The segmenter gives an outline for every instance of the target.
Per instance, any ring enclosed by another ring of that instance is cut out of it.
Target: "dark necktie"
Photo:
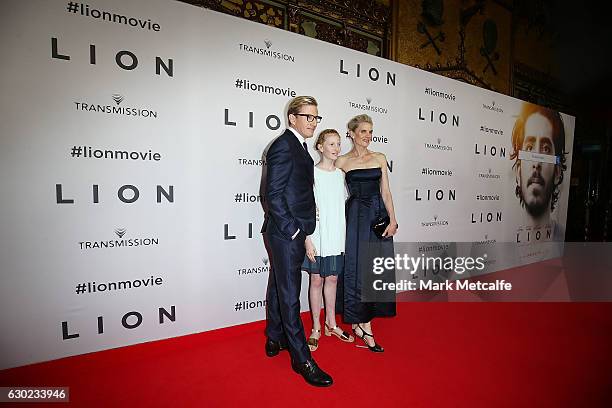
[[[305,150],[305,151],[309,151],[308,150],[306,142],[303,142],[303,146]]]

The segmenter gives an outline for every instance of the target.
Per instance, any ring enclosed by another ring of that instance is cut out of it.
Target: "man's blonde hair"
[[[297,96],[291,100],[288,106],[287,117],[291,114],[296,114],[300,113],[301,106],[309,105],[318,106],[317,102],[315,98],[311,96]]]

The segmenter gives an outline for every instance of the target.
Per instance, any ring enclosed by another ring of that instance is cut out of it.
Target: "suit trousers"
[[[303,326],[300,316],[300,295],[302,279],[301,266],[305,256],[305,234],[302,231],[291,241],[274,232],[266,234],[271,257],[271,269],[269,275],[267,294],[267,317],[266,336],[272,340],[287,344],[293,361],[300,363],[310,359],[311,355],[307,345]]]

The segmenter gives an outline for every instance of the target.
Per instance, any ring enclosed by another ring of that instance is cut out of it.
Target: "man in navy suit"
[[[304,377],[309,384],[316,386],[328,386],[332,384],[332,378],[317,366],[308,349],[300,314],[301,266],[305,256],[305,238],[314,232],[316,221],[316,209],[313,190],[314,174],[314,163],[307,150],[306,139],[312,137],[317,126],[321,119],[318,115],[317,102],[312,96],[298,96],[291,101],[288,107],[288,116],[289,128],[270,145],[266,156],[267,168],[266,191],[266,201],[268,212],[263,230],[271,253],[271,267],[268,284],[267,301],[266,354],[270,357],[276,356],[280,350],[289,349],[293,369]]]

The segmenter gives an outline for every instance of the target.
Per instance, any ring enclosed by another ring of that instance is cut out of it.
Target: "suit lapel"
[[[295,135],[291,130],[287,129],[286,131],[287,137],[289,137],[294,147],[294,150],[298,150],[298,155],[302,157],[298,160],[304,161],[304,164],[307,168],[307,173],[309,178],[309,182],[311,185],[314,181],[314,162],[310,154],[305,150],[303,146]]]
[[[303,149],[303,148],[302,146],[302,150],[304,150],[305,155],[307,160],[308,160],[311,165],[314,165],[314,162],[311,156],[308,152]]]
[[[308,169],[309,182],[310,184],[314,184],[314,162],[310,154],[301,145],[301,150],[302,150],[305,156],[305,163]]]
[[[311,164],[315,164],[310,154],[304,149],[303,144],[299,142],[297,137],[293,133],[291,130],[287,129],[286,131],[287,135],[292,141],[296,149],[300,151],[303,156],[308,159]]]

